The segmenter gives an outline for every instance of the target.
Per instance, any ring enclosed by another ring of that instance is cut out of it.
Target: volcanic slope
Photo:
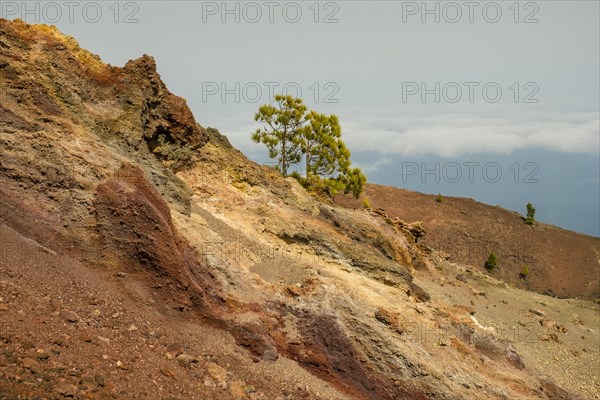
[[[477,202],[466,198],[443,196],[440,203],[437,195],[430,195],[392,187],[367,183],[362,199],[356,200],[343,196],[336,197],[336,204],[352,208],[361,208],[366,197],[371,207],[383,209],[389,217],[412,221],[417,220],[422,221],[428,234],[419,242],[447,253],[450,261],[472,265],[485,273],[484,263],[491,252],[497,254],[499,266],[490,275],[514,286],[544,294],[566,298],[600,299],[600,238],[573,232],[537,221],[531,226],[524,223],[523,216],[515,212]],[[522,274],[526,265],[530,273],[525,278]]]
[[[598,360],[598,306],[592,302],[553,299],[512,288],[465,265],[448,262],[439,252],[415,242],[414,227],[372,212],[338,207],[310,196],[296,182],[248,160],[216,130],[198,125],[184,100],[170,93],[161,80],[152,57],[144,56],[121,67],[109,66],[52,27],[0,19],[0,344],[0,398],[199,399],[528,399],[598,398],[598,378],[594,373]],[[527,335],[508,335],[500,326],[527,328]]]

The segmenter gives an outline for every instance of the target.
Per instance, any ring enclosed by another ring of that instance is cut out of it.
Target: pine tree
[[[262,105],[255,115],[255,121],[265,122],[266,126],[256,131],[252,136],[252,140],[256,142],[265,144],[269,152],[270,158],[276,158],[278,162],[278,169],[285,178],[288,174],[288,170],[290,166],[299,162],[303,154],[302,145],[302,136],[300,131],[304,128],[306,107],[303,103],[301,99],[285,95],[275,95],[276,106],[269,104]]]
[[[321,114],[311,111],[307,116],[308,124],[303,131],[303,150],[305,154],[306,181],[310,183],[315,178],[333,179],[339,176],[345,175],[348,171],[350,164],[350,153],[341,139],[341,129],[337,115],[329,115]]]
[[[337,116],[321,114],[314,111],[306,113],[307,109],[301,99],[290,96],[275,95],[275,105],[266,104],[260,107],[255,116],[255,120],[267,124],[262,128],[257,130],[252,136],[252,141],[265,144],[271,158],[276,158],[278,162],[278,168],[284,177],[288,176],[289,167],[300,162],[303,155],[306,172],[305,179],[295,172],[290,175],[298,180],[305,188],[318,191],[323,191],[332,196],[341,191],[352,192],[357,199],[362,192],[367,178],[359,168],[350,168],[350,152],[341,138],[341,127]]]

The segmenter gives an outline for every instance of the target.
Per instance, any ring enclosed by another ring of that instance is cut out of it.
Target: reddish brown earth
[[[600,238],[580,234],[536,221],[532,226],[526,225],[520,214],[498,207],[479,203],[471,199],[444,196],[441,203],[436,201],[438,195],[428,195],[397,188],[368,183],[360,201],[340,195],[335,203],[348,207],[361,208],[366,197],[371,207],[383,209],[389,217],[409,221],[423,221],[427,233],[420,243],[447,253],[450,261],[472,265],[485,272],[484,264],[491,251],[498,255],[499,267],[490,274],[517,287],[560,297],[585,298],[600,298]],[[530,273],[526,278],[520,275],[526,264]]]
[[[167,91],[150,56],[128,62],[123,68],[108,66],[53,27],[0,20],[0,287],[0,399],[351,399],[559,399],[598,398],[598,377],[593,374],[599,353],[591,344],[598,340],[598,306],[591,302],[563,301],[512,288],[462,265],[448,262],[442,254],[415,242],[419,224],[404,224],[377,213],[338,207],[311,196],[295,182],[248,160],[214,129],[199,126],[184,101]],[[163,134],[170,145],[194,150],[184,169],[161,155],[157,137]],[[538,326],[525,343],[522,337],[507,337],[497,326]]]

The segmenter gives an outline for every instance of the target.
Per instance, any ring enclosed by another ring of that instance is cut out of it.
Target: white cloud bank
[[[537,149],[567,153],[600,154],[600,122],[599,113],[593,112],[553,113],[549,112],[503,117],[447,113],[427,116],[401,116],[404,112],[387,109],[361,113],[355,112],[345,114],[343,109],[338,114],[342,123],[343,134],[346,142],[353,154],[371,152],[385,156],[413,156],[434,155],[444,157],[457,157],[474,153],[508,154],[516,150]],[[251,116],[229,115],[216,118],[205,122],[209,126],[214,126],[229,137],[233,144],[251,157],[261,151],[262,145],[251,143],[250,134],[259,126],[251,120]],[[364,166],[376,170],[381,166]]]
[[[356,152],[369,151],[386,155],[418,156],[427,155],[435,155],[445,157],[457,157],[463,155],[477,153],[507,154],[517,150],[530,149],[534,148],[567,153],[583,153],[598,154],[600,150],[600,121],[598,113],[581,113],[537,115],[535,118],[487,117],[458,114],[445,114],[421,117],[398,117],[379,115],[375,118],[367,115],[341,118],[344,123],[344,134],[347,145]]]

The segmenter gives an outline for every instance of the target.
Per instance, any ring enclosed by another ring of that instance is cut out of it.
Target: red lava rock
[[[36,360],[32,358],[27,357],[22,360],[22,364],[24,368],[30,369],[36,366],[39,366],[39,364]]]
[[[73,385],[69,384],[65,382],[61,382],[56,385],[55,389],[58,393],[64,397],[71,398],[75,397],[75,396],[77,392],[77,387]]]
[[[164,376],[171,378],[176,378],[177,375],[174,369],[168,366],[161,368],[160,371]]]
[[[171,354],[175,357],[183,353],[183,346],[179,343],[173,343],[169,345],[168,345],[166,349],[167,352]]]
[[[64,310],[60,312],[60,317],[68,322],[72,323],[76,323],[79,319],[78,315],[75,313],[71,311]]]
[[[194,357],[184,353],[177,356],[175,359],[180,365],[185,366],[189,366],[194,363],[198,363],[198,359]]]

